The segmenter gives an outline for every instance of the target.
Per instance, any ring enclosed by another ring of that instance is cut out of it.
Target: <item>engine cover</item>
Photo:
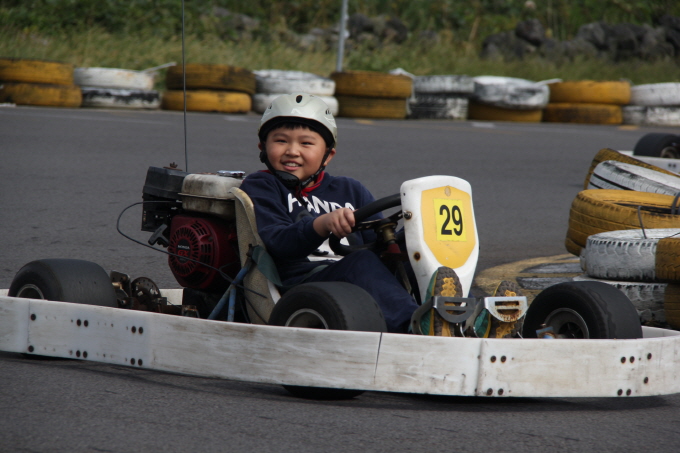
[[[226,289],[229,283],[216,269],[220,270],[233,279],[240,268],[235,228],[223,220],[192,215],[175,215],[171,221],[169,252],[173,254],[169,258],[169,265],[174,276],[181,286],[196,289],[217,291]]]

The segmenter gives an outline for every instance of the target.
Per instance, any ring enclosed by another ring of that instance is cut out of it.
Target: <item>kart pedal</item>
[[[525,315],[528,308],[527,298],[522,294],[520,287],[514,282],[508,281],[504,281],[499,284],[493,296],[484,298],[484,308],[481,312],[475,319],[473,329],[476,336],[486,338],[509,338],[520,336]]]
[[[474,298],[452,297],[435,296],[431,299],[433,307],[439,315],[446,321],[450,323],[456,324],[464,322],[474,313],[478,300]]]

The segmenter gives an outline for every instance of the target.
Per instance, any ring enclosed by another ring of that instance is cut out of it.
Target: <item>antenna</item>
[[[182,3],[182,65],[183,87],[183,105],[184,141],[185,167],[185,171],[189,172],[188,162],[187,139],[187,118],[186,95],[186,72],[185,49],[185,2],[186,1],[182,0],[181,5]]]

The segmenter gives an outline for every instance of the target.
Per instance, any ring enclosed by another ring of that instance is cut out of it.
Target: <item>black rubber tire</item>
[[[303,327],[339,330],[385,332],[387,329],[382,312],[373,298],[360,287],[344,282],[313,282],[297,286],[286,292],[276,304],[269,318],[269,325]],[[363,393],[361,390],[324,388],[284,385],[285,389],[295,396],[308,399],[329,400],[351,399]]]
[[[543,324],[554,327],[556,335],[563,335],[567,338],[600,339],[633,339],[642,337],[641,325],[636,309],[626,295],[614,287],[605,283],[585,281],[560,283],[543,290],[530,305],[525,318],[522,334],[524,338],[537,338],[537,330],[541,329]],[[566,317],[566,322],[561,322],[554,317],[561,314]]]
[[[650,133],[643,136],[636,144],[633,153],[634,155],[658,157],[661,157],[662,152],[665,148],[674,147],[676,150],[676,155],[680,156],[680,136],[666,133]]]
[[[88,261],[71,259],[43,259],[30,262],[21,268],[11,283],[8,293],[9,297],[19,297],[76,303],[118,308],[117,300],[115,291],[109,277],[102,267],[97,264]]]

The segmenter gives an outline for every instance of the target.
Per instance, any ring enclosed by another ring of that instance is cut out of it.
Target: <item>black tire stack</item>
[[[413,95],[409,100],[409,111],[408,118],[415,119],[436,119],[465,120],[468,116],[468,110],[469,98],[474,91],[474,83],[471,77],[464,75],[434,75],[432,76],[415,76],[413,82]]]

